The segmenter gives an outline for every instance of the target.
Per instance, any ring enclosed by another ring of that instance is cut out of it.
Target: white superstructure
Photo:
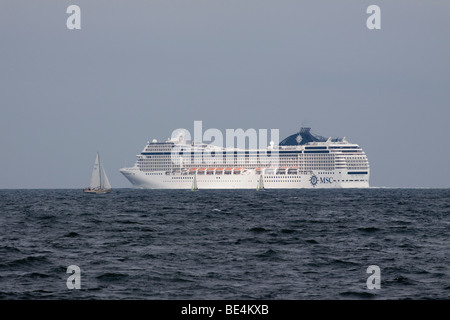
[[[121,173],[136,187],[154,189],[192,189],[195,180],[198,189],[257,189],[261,184],[261,177],[264,189],[319,188],[369,188],[369,177],[370,173],[368,159],[363,150],[356,144],[350,143],[344,139],[327,139],[310,133],[310,128],[302,128],[299,132],[286,138],[277,146],[272,145],[265,149],[238,149],[220,148],[205,144],[197,144],[179,139],[170,139],[164,142],[153,141],[148,143],[137,157],[137,161],[133,167],[120,169]],[[278,155],[277,165],[264,166],[267,157]],[[227,161],[221,162],[217,160],[226,158]],[[174,157],[174,153],[180,156]]]

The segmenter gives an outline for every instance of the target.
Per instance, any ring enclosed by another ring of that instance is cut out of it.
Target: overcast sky
[[[150,139],[167,139],[175,128],[193,129],[194,120],[203,120],[203,129],[280,129],[280,140],[299,130],[302,125],[310,126],[313,133],[328,137],[342,137],[361,146],[368,156],[371,167],[371,187],[450,187],[450,1],[376,0],[367,1],[267,0],[200,0],[98,1],[0,0],[0,188],[80,188],[88,186],[96,151],[99,151],[113,188],[132,186],[117,170],[134,164],[136,156]],[[68,6],[73,4],[81,7],[81,30],[69,30],[66,25]],[[369,30],[366,25],[368,6],[373,4],[381,7],[381,30]]]

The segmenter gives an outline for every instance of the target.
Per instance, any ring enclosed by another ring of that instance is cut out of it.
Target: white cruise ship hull
[[[339,173],[329,173],[313,172],[312,174],[300,175],[265,175],[263,178],[265,189],[291,189],[314,188],[369,188],[369,174],[348,174],[347,170]],[[193,184],[194,175],[167,174],[164,172],[154,172],[148,173],[140,171],[138,168],[132,167],[119,170],[131,183],[135,188],[152,189],[191,189]],[[197,175],[197,189],[257,189],[261,175],[250,172],[246,174],[230,175],[223,174],[219,175],[211,174],[207,174]]]
[[[160,189],[288,189],[315,188],[368,188],[370,171],[367,156],[359,145],[349,142],[344,138],[326,138],[312,134],[309,128],[301,128],[300,131],[286,138],[277,145],[271,142],[267,149],[235,148],[224,148],[193,141],[187,142],[182,135],[164,142],[152,141],[147,143],[141,153],[137,155],[137,161],[133,167],[120,169],[121,173],[137,188]]]

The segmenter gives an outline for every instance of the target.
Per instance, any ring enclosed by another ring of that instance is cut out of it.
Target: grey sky
[[[95,154],[99,150],[113,188],[132,186],[117,170],[126,164],[131,166],[148,139],[167,139],[175,128],[193,129],[193,120],[202,120],[204,128],[280,129],[280,139],[299,130],[301,125],[312,126],[312,132],[324,136],[343,137],[362,146],[369,158],[371,169],[371,186],[406,187],[450,187],[450,34],[450,1],[364,1],[268,0],[50,1],[28,1],[0,0],[0,188],[81,188],[88,185]],[[381,7],[381,30],[367,30],[367,7],[373,3]],[[71,3],[81,7],[81,30],[68,30],[66,9]]]

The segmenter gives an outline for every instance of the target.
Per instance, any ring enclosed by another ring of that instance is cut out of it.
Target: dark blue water
[[[450,189],[292,190],[272,190],[261,192],[250,190],[232,190],[168,191],[121,189],[105,195],[87,195],[78,190],[0,190],[0,299],[277,299],[449,299],[450,293]],[[74,264],[81,268],[81,289],[68,290],[66,283],[69,276],[66,268]],[[367,289],[367,268],[370,264],[380,266],[381,289]]]

